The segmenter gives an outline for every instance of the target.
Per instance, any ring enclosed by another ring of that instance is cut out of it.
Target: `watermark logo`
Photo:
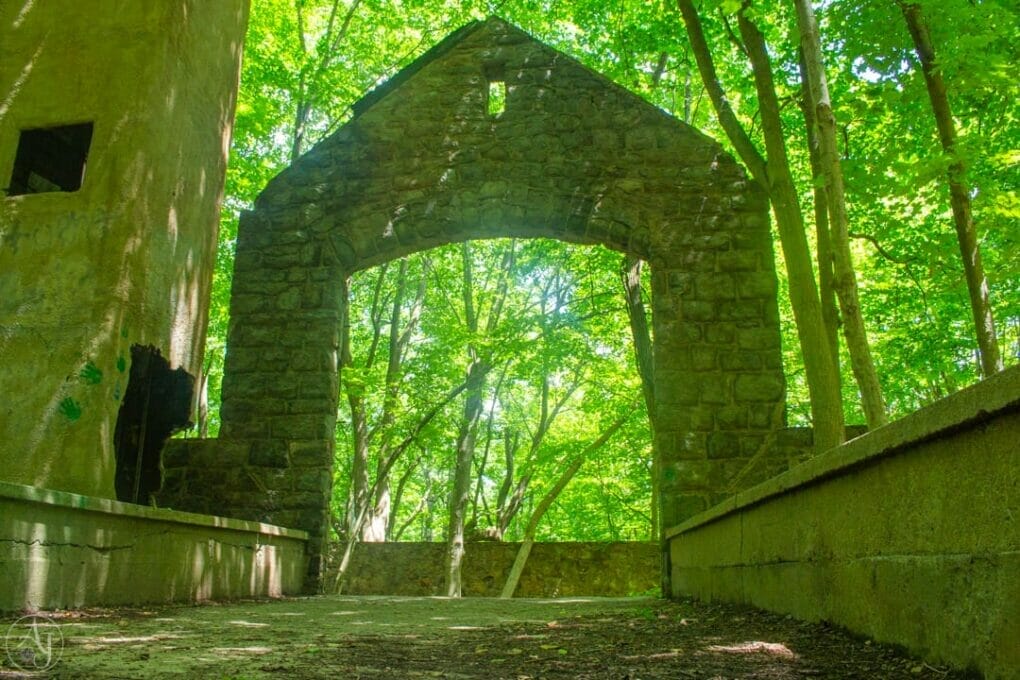
[[[63,649],[63,636],[59,626],[51,618],[41,615],[28,615],[20,618],[8,627],[4,640],[7,658],[14,667],[27,672],[36,672],[49,670],[59,662]]]

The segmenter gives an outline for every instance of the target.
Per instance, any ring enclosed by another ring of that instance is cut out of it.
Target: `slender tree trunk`
[[[820,303],[811,262],[811,257],[797,194],[788,163],[771,68],[760,33],[745,19],[740,23],[756,43],[754,50],[750,50],[756,88],[759,97],[768,163],[759,153],[736,118],[721,86],[692,0],[678,0],[701,77],[725,132],[757,183],[766,190],[771,199],[786,263],[791,301],[810,395],[816,451],[838,446],[845,438],[840,385],[825,337]]]
[[[825,334],[820,300],[817,292],[797,189],[791,173],[771,66],[763,36],[742,11],[738,16],[738,27],[750,58],[759,102],[763,133],[768,159],[766,171],[788,272],[790,296],[800,340],[809,390],[812,395],[812,409],[815,444],[816,450],[826,450],[843,442],[845,436],[840,382]]]
[[[450,519],[447,535],[447,596],[458,597],[462,595],[461,566],[464,554],[464,531],[467,507],[471,496],[471,477],[476,436],[482,414],[486,377],[491,367],[491,356],[481,356],[478,346],[468,345],[469,360],[465,404],[456,447],[456,463],[450,501]],[[516,242],[512,240],[503,258],[493,297],[484,326],[485,335],[490,338],[499,326],[503,305],[507,296],[516,261]],[[466,328],[472,336],[479,333],[481,310],[475,308],[472,255],[469,241],[462,245],[462,257],[464,273],[462,293]]]
[[[383,478],[378,486],[369,516],[363,531],[362,542],[383,542],[387,540],[387,528],[389,524],[391,509],[391,495],[389,479]]]
[[[579,470],[588,457],[607,443],[612,436],[626,423],[631,413],[627,412],[613,423],[607,430],[575,457],[559,477],[553,486],[545,495],[531,514],[519,551],[500,596],[505,599],[513,597],[533,545],[538,526],[548,510],[559,495],[566,487]]]
[[[395,540],[394,535],[399,510],[407,484],[413,476],[420,461],[419,459],[407,467],[407,468],[398,480],[395,491],[392,494],[391,510],[388,514],[387,524],[385,528],[384,540],[387,541]]]
[[[659,519],[660,487],[659,460],[658,452],[655,446],[655,405],[654,390],[653,349],[642,295],[641,280],[642,262],[638,257],[628,254],[623,261],[622,278],[631,330],[634,341],[635,355],[642,386],[642,391],[652,435],[652,465],[651,476],[652,498],[650,523],[652,540],[659,540]]]
[[[491,522],[491,518],[484,494],[484,478],[494,436],[494,428],[496,408],[510,364],[509,360],[504,365],[493,391],[489,396],[491,404],[486,421],[486,440],[480,465],[476,477],[475,488],[472,500],[472,510],[469,525],[478,533],[479,504],[483,506],[486,522]],[[512,470],[507,471],[512,475]]]
[[[348,495],[346,514],[347,523],[346,528],[348,541],[353,541],[356,534],[357,517],[369,503],[369,483],[368,466],[369,452],[367,419],[360,387],[353,387],[344,382],[344,386],[351,414],[352,444],[352,458],[350,488]],[[343,375],[342,369],[353,367],[353,359],[351,347],[349,314],[344,317],[342,328],[342,340],[340,354],[341,376]],[[342,295],[348,310],[350,305],[349,281],[345,280],[342,285]]]
[[[362,399],[348,392],[348,403],[351,410],[352,435],[353,443],[350,489],[348,502],[347,515],[349,537],[353,537],[354,525],[357,517],[363,509],[368,507],[371,501],[369,494],[370,483],[369,476],[369,452],[367,432],[367,422]]]
[[[928,26],[919,4],[910,2],[900,4],[922,68],[942,148],[951,160],[948,170],[951,206],[968,288],[976,332],[982,374],[986,377],[1003,370],[1004,364],[999,349],[989,292],[989,286],[984,271],[966,178],[966,167],[957,152],[957,134],[944,81],[938,66]]]
[[[826,183],[826,192],[831,240],[835,269],[835,289],[842,313],[844,333],[853,371],[861,393],[862,405],[869,429],[877,429],[888,422],[885,404],[871,353],[859,300],[859,291],[849,246],[848,223],[844,185],[836,139],[836,124],[822,59],[820,38],[816,19],[809,0],[794,0],[801,39],[801,46],[808,75],[809,91],[815,115],[820,151],[820,160]]]
[[[826,192],[823,184],[824,180],[814,112],[809,92],[808,77],[805,62],[801,51],[800,68],[802,87],[801,106],[805,121],[812,177],[817,250],[817,259],[819,274],[819,288],[825,337],[829,345],[837,378],[841,380],[841,374],[839,352],[839,327],[840,323],[835,290],[833,259],[828,216],[828,206]]]
[[[467,508],[471,492],[471,477],[476,434],[483,409],[482,398],[486,369],[475,347],[468,345],[469,363],[467,372],[464,408],[456,443],[455,466],[449,505],[450,511],[447,539],[447,556],[446,573],[447,597],[458,597],[462,595],[461,565],[464,557],[464,538]],[[471,336],[477,333],[479,324],[474,302],[473,266],[470,243],[466,242],[462,246],[463,280],[462,292],[465,324]]]
[[[296,109],[290,156],[290,162],[293,164],[298,160],[303,152],[308,119],[311,109],[311,104],[303,99],[299,99]],[[303,80],[299,92],[304,92]]]
[[[476,433],[483,409],[482,396],[486,371],[481,361],[476,358],[469,367],[465,403],[456,446],[456,461],[453,487],[450,500],[450,519],[448,533],[447,578],[447,597],[458,597],[462,595],[461,567],[464,554],[464,529],[469,498],[471,493],[471,475]]]
[[[208,385],[210,365],[207,362],[202,371],[200,378],[199,396],[197,410],[197,426],[199,438],[208,438],[209,430],[209,416]]]
[[[369,542],[385,542],[391,509],[389,479],[384,474],[384,462],[389,454],[395,430],[404,352],[410,334],[415,328],[418,318],[417,310],[424,296],[426,275],[423,271],[419,284],[417,297],[412,303],[405,329],[404,306],[407,289],[408,258],[401,258],[397,276],[396,287],[390,309],[388,341],[388,356],[385,380],[383,411],[376,430],[381,433],[377,466],[377,482],[370,513],[363,532],[362,540]]]

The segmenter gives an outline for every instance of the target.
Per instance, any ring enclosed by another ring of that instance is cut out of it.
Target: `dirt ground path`
[[[815,678],[947,679],[963,677],[837,630],[745,608],[643,598],[588,598],[545,600],[518,600],[325,596],[277,601],[51,613],[63,639],[62,654],[45,676],[56,678],[349,678],[648,678],[762,679]],[[4,653],[1,678],[34,677],[18,671]],[[12,651],[23,666],[33,660],[31,644]],[[15,619],[0,620],[5,632]]]

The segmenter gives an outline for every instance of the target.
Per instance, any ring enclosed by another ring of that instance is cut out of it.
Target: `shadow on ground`
[[[359,597],[330,596],[277,601],[50,613],[63,635],[63,651],[49,678],[414,678],[753,678],[758,679],[821,678],[944,679],[965,677],[907,657],[891,649],[831,628],[744,608],[642,598],[527,600]],[[0,677],[32,677],[18,672],[6,657]],[[2,620],[4,631],[14,619]]]

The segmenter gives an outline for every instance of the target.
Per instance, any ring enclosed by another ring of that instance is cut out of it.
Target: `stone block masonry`
[[[160,503],[205,511],[214,503],[221,513],[299,527],[310,533],[313,554],[323,550],[330,488],[322,474],[331,471],[338,390],[338,328],[345,314],[340,286],[349,274],[423,249],[479,237],[543,237],[604,246],[646,258],[652,270],[657,452],[660,457],[661,515],[669,525],[703,510],[743,485],[758,482],[767,466],[756,465],[783,422],[784,380],[781,366],[775,273],[765,197],[717,143],[496,17],[461,28],[355,106],[353,119],[272,180],[239,224],[223,387],[220,440],[171,444],[164,462],[168,479]],[[505,109],[489,112],[490,83],[505,82]],[[318,582],[320,561],[313,555],[308,587]]]
[[[587,596],[620,597],[658,592],[661,551],[657,543],[627,542],[592,543],[535,543],[515,594],[516,597],[578,597]],[[446,545],[441,543],[362,543],[355,549],[344,588],[344,594],[359,595],[430,596],[444,594],[444,565]],[[467,544],[462,576],[464,596],[498,597],[520,547],[520,543],[476,542]]]

